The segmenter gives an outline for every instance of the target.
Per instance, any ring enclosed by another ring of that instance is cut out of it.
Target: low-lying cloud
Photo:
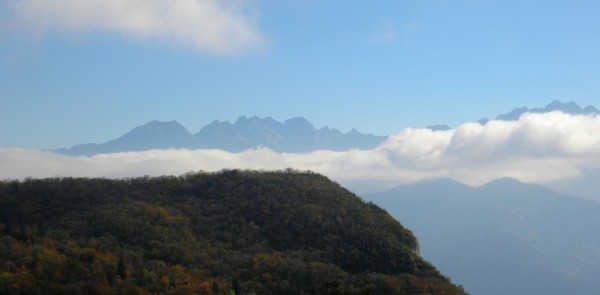
[[[559,112],[540,114],[525,114],[517,121],[492,121],[484,125],[477,123],[466,123],[455,129],[444,131],[406,128],[373,150],[329,151],[318,151],[300,154],[279,153],[266,148],[261,148],[235,153],[218,150],[157,150],[97,155],[90,157],[69,157],[48,152],[20,149],[0,149],[0,178],[48,177],[57,176],[122,177],[149,175],[181,174],[193,170],[213,171],[228,168],[275,170],[289,168],[320,172],[341,183],[356,188],[382,189],[398,184],[433,178],[448,177],[470,185],[479,185],[497,178],[510,177],[523,181],[543,184],[577,178],[590,171],[600,171],[600,116],[570,115]]]
[[[234,54],[259,48],[264,45],[264,38],[256,28],[257,13],[249,1],[241,0],[230,1],[212,0],[153,0],[149,1],[131,0],[16,0],[14,4],[14,11],[19,22],[40,31],[52,30],[69,33],[76,32],[110,32],[143,39],[153,39],[177,44],[216,54]]]

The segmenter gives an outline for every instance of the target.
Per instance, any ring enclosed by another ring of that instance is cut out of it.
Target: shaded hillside
[[[58,178],[17,182],[0,182],[0,290],[7,294],[66,293],[133,294],[149,293],[170,294],[463,294],[461,290],[453,285],[432,266],[418,256],[418,245],[413,235],[379,207],[366,203],[325,177],[311,173],[283,172],[255,172],[234,170],[215,173],[189,174],[179,177],[138,178],[122,180]]]
[[[420,240],[422,256],[431,261],[443,272],[475,294],[600,294],[600,238],[597,231],[600,226],[600,204],[588,200],[566,196],[540,186],[521,183],[512,179],[500,179],[477,188],[472,188],[448,179],[441,179],[402,186],[385,192],[365,196],[387,210],[412,230]]]
[[[100,144],[93,143],[76,145],[70,148],[62,148],[53,151],[63,154],[74,156],[89,156],[101,153],[109,153],[158,149],[177,148],[196,149],[201,148],[220,149],[232,152],[236,152],[259,147],[267,147],[280,152],[307,152],[317,150],[348,150],[353,148],[360,149],[371,149],[382,143],[387,137],[360,133],[354,129],[347,133],[326,127],[318,129],[304,118],[293,118],[281,123],[269,117],[264,118],[252,117],[239,117],[235,123],[215,121],[205,126],[199,131],[193,135],[184,127],[176,121],[165,122],[153,121],[137,127],[120,137]]]

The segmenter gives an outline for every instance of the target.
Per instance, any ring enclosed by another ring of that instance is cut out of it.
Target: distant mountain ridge
[[[524,113],[547,113],[555,111],[560,111],[567,114],[580,115],[596,115],[600,114],[600,111],[593,106],[589,105],[583,108],[574,102],[570,102],[564,103],[558,100],[554,100],[554,101],[542,108],[536,108],[518,107],[507,113],[498,115],[494,120],[505,121],[517,121]],[[442,124],[438,124],[424,127],[433,131],[443,131],[451,129],[448,125]],[[484,125],[491,120],[487,118],[478,119],[477,122]]]
[[[405,226],[411,229],[420,241],[422,256],[431,261],[456,282],[463,285],[474,294],[600,294],[600,283],[597,279],[600,275],[600,236],[596,234],[600,224],[600,204],[589,200],[568,196],[538,185],[522,183],[511,178],[502,178],[474,188],[449,179],[430,180],[401,186],[380,193],[368,194],[364,197],[385,209]]]
[[[589,105],[583,108],[574,102],[570,102],[564,103],[558,100],[555,100],[543,108],[531,108],[524,107],[516,108],[509,112],[504,114],[498,115],[495,120],[506,121],[514,121],[519,120],[522,114],[529,113],[547,113],[555,111],[560,111],[567,114],[580,115],[595,115],[600,114],[600,111],[593,106]],[[487,123],[490,119],[484,118],[477,121],[483,124]]]
[[[197,149],[219,149],[231,152],[238,152],[252,148],[265,147],[272,149],[278,152],[299,153],[323,150],[343,151],[353,149],[373,149],[385,141],[388,137],[361,133],[354,129],[346,133],[334,128],[324,127],[317,129],[312,123],[301,117],[293,118],[280,122],[270,117],[261,118],[256,116],[250,117],[241,116],[233,124],[228,121],[215,121],[203,127],[195,134],[190,133],[186,128],[176,121],[163,122],[159,121],[152,121],[133,129],[119,138],[98,144],[94,143],[79,144],[69,148],[61,148],[52,151],[62,154],[73,156],[89,156],[101,153],[110,153],[174,148]],[[542,108],[516,108],[505,114],[498,115],[496,119],[505,121],[516,120],[524,113],[545,113],[555,111],[560,111],[570,114],[600,114],[599,110],[592,106],[581,107],[573,102],[563,103],[557,100]],[[425,127],[435,131],[443,131],[451,129],[448,125],[439,124]],[[489,120],[485,118],[477,121],[482,124],[486,124]]]
[[[201,149],[220,149],[232,152],[236,152],[259,147],[267,147],[279,152],[307,152],[317,150],[332,150],[371,149],[382,143],[388,137],[360,133],[355,129],[343,134],[339,129],[325,127],[318,129],[311,123],[305,119],[300,117],[289,119],[282,123],[270,117],[260,118],[255,116],[250,118],[243,116],[237,119],[233,124],[227,121],[214,121],[210,124],[205,126],[195,134],[191,134],[186,128],[176,121],[163,122],[159,121],[153,121],[137,127],[120,137],[100,144],[93,143],[76,145],[70,148],[64,148],[53,150],[58,153],[74,156],[89,156],[101,153],[109,153],[174,148]]]

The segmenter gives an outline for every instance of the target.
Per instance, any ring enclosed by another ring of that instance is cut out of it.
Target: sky
[[[555,100],[600,107],[600,22],[598,1],[508,1],[474,0],[357,1],[269,0],[0,0],[0,179],[61,176],[122,177],[184,173],[193,170],[213,171],[225,168],[272,169],[294,168],[319,172],[357,191],[373,191],[422,180],[447,177],[475,187],[504,176],[539,184],[600,201],[600,116],[553,113],[523,115],[518,121],[492,121],[484,125],[472,122],[485,117],[492,118],[518,107],[540,108]],[[118,137],[137,126],[153,120],[178,120],[193,134],[214,120],[234,121],[240,116],[269,116],[281,121],[301,115],[318,127],[329,126],[346,132],[353,128],[365,133],[390,136],[373,150],[317,151],[300,154],[278,153],[263,147],[233,154],[220,150],[157,150],[96,155],[91,157],[67,157],[46,150],[84,143],[101,143]],[[446,131],[433,131],[422,127],[443,123],[453,127]]]
[[[234,120],[239,116],[270,116],[280,121],[302,115],[318,127],[329,126],[345,131],[355,128],[364,133],[386,135],[399,133],[405,128],[441,124],[457,127],[462,123],[507,112],[516,107],[542,107],[554,100],[574,101],[581,105],[599,105],[600,49],[600,3],[596,1],[539,1],[435,0],[367,2],[363,1],[181,0],[136,1],[131,0],[6,0],[0,3],[0,146],[36,149],[67,147],[80,143],[108,141],[150,120],[177,120],[193,133],[214,120]]]

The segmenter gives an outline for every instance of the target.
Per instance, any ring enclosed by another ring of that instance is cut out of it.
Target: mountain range
[[[600,114],[600,111],[593,106],[589,105],[583,108],[574,102],[570,102],[564,103],[558,100],[556,100],[541,108],[533,108],[521,107],[515,108],[510,112],[498,115],[494,120],[505,121],[517,121],[524,113],[546,113],[556,111],[560,111],[567,114],[580,115],[596,115]],[[425,127],[434,131],[443,131],[451,129],[451,127],[445,124],[436,124]],[[491,119],[485,118],[477,120],[478,123],[485,125]]]
[[[516,108],[509,112],[504,114],[498,115],[495,120],[508,121],[515,121],[519,119],[523,113],[546,113],[556,111],[560,111],[567,114],[580,115],[595,115],[600,114],[600,111],[593,106],[589,105],[583,108],[573,102],[563,103],[561,101],[555,100],[543,108],[530,108],[524,107]],[[490,119],[484,118],[477,121],[483,124],[487,123]]]
[[[76,145],[70,148],[62,148],[53,151],[63,154],[74,156],[88,156],[96,154],[171,148],[201,149],[220,149],[232,152],[236,152],[259,147],[267,147],[279,152],[307,152],[315,150],[332,150],[371,149],[382,143],[387,137],[361,133],[354,129],[346,133],[327,127],[317,129],[312,123],[301,117],[289,119],[282,123],[269,117],[261,118],[255,116],[249,118],[241,116],[233,124],[227,121],[214,121],[193,135],[184,127],[176,121],[163,122],[159,121],[152,121],[133,129],[119,138],[99,144],[92,143]]]
[[[297,117],[280,122],[270,117],[261,118],[240,116],[233,124],[228,121],[215,121],[203,127],[195,134],[190,133],[186,128],[176,121],[152,121],[137,127],[118,138],[101,143],[78,144],[69,148],[61,148],[52,151],[62,154],[73,156],[89,156],[97,154],[172,148],[179,149],[219,149],[231,152],[236,152],[259,147],[266,147],[278,152],[299,153],[323,150],[343,151],[353,149],[372,149],[384,142],[388,137],[361,133],[354,129],[346,133],[334,128],[325,127],[317,128],[303,117]],[[523,114],[528,112],[541,113],[556,111],[560,111],[571,114],[600,114],[598,110],[592,106],[582,108],[573,102],[563,103],[559,101],[554,101],[543,108],[516,108],[509,113],[498,115],[496,120],[517,120]],[[436,131],[449,130],[449,125],[439,124],[425,127]],[[484,118],[478,121],[482,124],[488,123],[488,119]]]
[[[372,201],[384,208],[417,236],[420,242],[421,254],[458,283],[474,294],[600,294],[600,237],[597,233],[600,226],[600,203],[562,194],[541,186],[521,183],[513,179],[506,178],[497,180],[476,188],[470,187],[449,179],[430,180],[397,187],[383,192],[365,195],[365,199]]]

